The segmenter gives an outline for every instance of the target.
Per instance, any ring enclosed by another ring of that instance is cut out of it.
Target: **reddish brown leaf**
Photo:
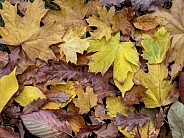
[[[49,75],[45,73],[45,72],[49,70],[49,67],[48,66],[44,66],[39,68],[37,74],[36,72],[35,79],[36,83],[41,83],[45,82],[49,79]]]
[[[159,112],[160,113],[156,114],[155,125],[156,123],[156,128],[158,129],[162,128],[161,127],[164,123],[163,122],[166,116],[166,113],[169,107],[165,107],[164,109],[164,111],[161,107]]]
[[[131,89],[131,90],[125,93],[125,97],[123,98],[125,105],[130,106],[134,104],[139,104],[139,100],[143,98],[146,90],[147,89],[140,85],[136,86],[135,84]]]
[[[63,120],[61,121],[58,119],[57,119],[56,115],[52,112],[51,111],[39,110],[38,112],[34,112],[31,114],[29,114],[21,115],[21,118],[25,126],[29,131],[31,133],[34,135],[41,137],[59,137],[70,138],[68,137],[72,136],[72,130],[70,124],[69,125],[68,121]]]
[[[179,72],[179,92],[180,98],[183,104],[184,104],[184,72]]]
[[[4,68],[8,63],[9,61],[9,57],[7,52],[4,52],[0,51],[0,68]]]
[[[18,134],[15,133],[11,127],[6,127],[0,126],[0,138],[20,138]]]
[[[118,113],[118,116],[115,120],[116,125],[120,126],[121,124],[123,130],[124,129],[128,126],[128,132],[132,130],[133,130],[134,127],[138,126],[142,127],[148,120],[149,122],[149,117],[147,117],[143,115],[136,112],[133,113],[133,112],[128,111],[128,117],[127,117],[120,113]]]
[[[95,108],[94,106],[95,110],[95,116],[98,117],[103,120],[106,119],[110,119],[109,115],[105,112],[107,112],[107,108],[106,110],[103,105],[99,105],[99,103]]]
[[[60,121],[61,120],[75,117],[79,114],[76,113],[71,111],[67,111],[63,109],[58,109],[60,110],[55,110],[54,113],[57,117]]]
[[[90,136],[91,135],[93,131],[95,131],[99,130],[102,126],[101,124],[97,125],[87,125],[83,128],[81,129],[77,135],[77,137],[81,137],[82,138],[86,136]]]
[[[70,100],[68,99],[72,96],[69,94],[67,94],[63,92],[56,92],[54,93],[48,94],[46,95],[48,100],[53,101],[51,102],[61,103],[66,102],[68,100]]]
[[[116,125],[112,122],[111,123],[107,125],[105,123],[98,131],[94,131],[95,135],[96,133],[98,137],[101,138],[114,138],[118,136],[118,129]]]

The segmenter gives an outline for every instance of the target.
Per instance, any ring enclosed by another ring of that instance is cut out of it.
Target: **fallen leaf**
[[[97,95],[93,93],[93,89],[89,87],[86,88],[86,92],[85,93],[81,85],[82,84],[78,84],[76,87],[76,91],[78,98],[73,99],[73,103],[74,103],[76,107],[79,107],[79,114],[86,114],[91,110],[89,109],[97,105]]]
[[[139,61],[138,60],[138,54],[134,45],[132,42],[127,42],[119,43],[120,33],[117,33],[114,37],[113,35],[109,41],[110,42],[104,43],[104,40],[99,41],[97,40],[96,39],[96,43],[101,43],[102,41],[102,44],[98,51],[93,55],[92,56],[92,60],[89,64],[89,70],[93,72],[100,72],[103,74],[106,72],[113,63],[114,62],[113,76],[114,80],[120,83],[121,84],[125,83],[123,82],[127,79],[127,75],[130,71],[132,74],[132,79],[133,77],[133,73],[135,73],[138,69],[139,68],[138,65]],[[128,86],[127,90],[129,88],[129,84]],[[132,81],[132,85],[133,87],[133,83]]]
[[[98,11],[99,17],[98,17],[94,15],[93,15],[87,19],[86,20],[89,24],[89,26],[94,26],[98,28],[92,32],[90,32],[92,39],[100,39],[98,40],[102,39],[103,36],[105,36],[106,40],[109,41],[111,37],[112,29],[111,30],[111,25],[110,21],[113,16],[114,16],[115,12],[115,8],[113,7],[112,6],[108,12],[105,7],[101,7],[99,8],[98,6]]]
[[[93,15],[98,16],[98,8],[100,8],[102,6],[100,2],[96,1],[89,1],[85,6],[86,10],[87,8],[86,17],[88,18]]]
[[[66,0],[55,0],[54,2],[59,5],[59,6],[61,10],[57,11],[51,10],[46,14],[48,15],[43,18],[43,22],[46,24],[51,24],[55,22],[60,24],[66,29],[70,27],[72,28],[81,27],[86,27],[87,25],[85,21],[86,20],[83,20],[85,15],[87,11],[88,10],[84,8],[84,4],[83,0],[78,0],[78,2],[71,0],[70,1]]]
[[[136,86],[135,84],[131,89],[130,91],[126,92],[126,93],[123,99],[125,105],[130,106],[132,106],[134,104],[139,104],[140,100],[144,97],[146,89],[144,89],[146,88],[140,85]]]
[[[183,104],[184,104],[184,72],[181,72],[180,70],[179,75],[179,92],[180,98]]]
[[[118,136],[118,130],[116,125],[112,122],[111,123],[107,125],[105,123],[98,131],[94,131],[95,134],[97,134],[97,137],[102,138],[114,138]]]
[[[162,22],[160,24],[164,26],[168,31],[169,32],[172,39],[171,47],[168,54],[168,62],[176,61],[174,62],[183,66],[184,64],[183,56],[182,51],[183,51],[184,35],[183,28],[184,30],[183,23],[184,23],[183,18],[183,14],[182,14],[184,9],[183,0],[172,1],[172,7],[169,9],[165,9],[161,7],[156,8],[156,11],[152,14],[157,18],[161,19]]]
[[[183,118],[182,120],[184,113],[184,105],[181,103],[177,101],[170,107],[170,108],[168,112],[168,115],[167,116],[170,127],[172,131],[172,134],[173,138],[182,138],[184,134],[184,132],[182,131],[184,128],[182,127],[184,127],[183,123],[184,125]]]
[[[50,93],[46,95],[48,100],[51,100],[49,101],[59,103],[63,103],[67,101],[68,101],[71,96],[70,94],[67,94],[63,92],[53,92],[55,93]]]
[[[142,56],[144,59],[148,60],[148,64],[154,64],[161,63],[166,57],[166,53],[169,49],[170,47],[170,43],[169,34],[166,29],[162,27],[163,28],[158,29],[158,30],[155,34],[154,38],[153,39],[148,35],[143,35],[143,39],[141,43],[142,47],[144,48]]]
[[[0,126],[0,137],[3,138],[20,138],[20,136],[14,132],[13,128],[7,126],[7,127]]]
[[[159,24],[160,24],[161,20],[157,18],[156,17],[149,14],[145,14],[147,15],[143,15],[136,18],[133,23],[136,28],[142,30],[146,31],[149,30],[156,28]]]
[[[42,0],[37,0],[33,2],[34,3],[29,2],[27,7],[26,12],[24,17],[20,17],[17,13],[17,8],[16,6],[12,6],[9,2],[5,1],[3,4],[3,10],[1,10],[1,15],[6,25],[5,26],[0,28],[0,33],[5,44],[6,43],[7,44],[16,46],[21,45],[23,50],[24,50],[30,59],[34,62],[35,62],[36,58],[39,58],[47,62],[47,60],[55,58],[55,56],[51,49],[48,47],[52,44],[57,43],[61,41],[61,38],[64,33],[63,28],[61,25],[51,24],[40,28],[40,22],[42,17],[46,14],[48,10],[44,8],[44,4]],[[10,29],[11,31],[16,33],[10,33]],[[52,36],[49,35],[52,34]],[[9,9],[11,10],[6,10]]]
[[[133,128],[138,126],[141,127],[147,122],[149,121],[149,117],[147,117],[143,115],[136,112],[132,112],[128,111],[128,117],[123,115],[124,114],[118,113],[117,119],[116,117],[115,121],[116,125],[120,126],[121,124],[122,128],[123,129],[125,129],[128,125],[128,132],[132,130],[133,130]]]
[[[63,120],[63,121],[58,120],[56,116],[53,112],[49,111],[40,110],[37,112],[33,112],[32,114],[28,114],[22,115],[20,116],[25,126],[29,131],[31,133],[37,136],[42,137],[61,137],[70,138],[68,137],[72,136],[72,130],[70,124],[69,125],[68,121]]]
[[[87,42],[87,39],[81,39],[81,38],[84,34],[86,31],[86,27],[82,27],[78,28],[74,28],[76,29],[74,30],[71,28],[68,29],[64,35],[62,39],[63,39],[64,43],[63,43],[59,45],[60,49],[60,58],[62,58],[65,54],[66,58],[67,63],[68,62],[70,61],[72,63],[77,64],[77,53],[81,53],[81,55],[84,51],[85,49],[86,51],[89,46],[89,42]]]
[[[7,52],[4,52],[0,51],[0,68],[4,68],[8,63],[9,61],[9,57]]]
[[[156,114],[155,124],[157,129],[158,129],[162,128],[160,127],[165,123],[163,122],[166,116],[166,113],[169,107],[165,107],[164,109],[164,111],[161,107],[159,112],[160,113]]]
[[[46,96],[41,92],[43,91],[40,91],[37,87],[29,86],[25,86],[23,90],[18,96],[14,98],[15,101],[24,107],[26,106],[31,102],[36,99],[40,98],[43,99],[41,98],[46,98]]]
[[[0,89],[1,87],[0,92],[0,111],[1,113],[3,109],[8,102],[11,98],[17,91],[19,86],[18,83],[16,76],[15,77],[16,68],[8,75],[6,75],[1,78],[0,79]]]
[[[80,129],[84,128],[86,124],[84,119],[82,115],[78,114],[79,112],[79,108],[78,108],[72,103],[71,102],[68,106],[67,111],[69,111],[76,114],[75,116],[68,118],[68,122],[69,122],[72,128],[72,129],[75,133],[75,134],[79,132],[80,130]]]
[[[107,112],[107,109],[102,105],[98,104],[95,108],[94,106],[95,112],[95,117],[102,119],[100,120],[110,119],[109,115],[105,112]]]
[[[118,112],[124,114],[122,115],[128,116],[128,110],[132,110],[135,108],[130,107],[130,108],[126,106],[125,107],[123,101],[122,97],[118,96],[119,97],[107,97],[106,100],[106,105],[107,105],[106,107],[108,111],[107,113],[111,118],[116,117],[117,117],[117,114]]]
[[[143,102],[144,102],[146,108],[153,108],[163,106],[171,103],[173,101],[166,101],[167,96],[171,93],[171,91],[175,89],[175,87],[172,83],[172,81],[166,80],[168,73],[167,67],[163,64],[159,64],[151,65],[148,64],[149,73],[145,73],[144,71],[140,70],[135,74],[134,81],[137,84],[141,84],[147,89],[145,93],[145,96],[140,100]]]
[[[134,17],[134,13],[135,13],[132,8],[128,7],[130,8],[124,8],[118,12],[112,17],[111,21],[112,25],[112,29],[113,33],[118,33],[116,32],[121,31],[123,35],[126,35],[130,37],[134,30],[132,23],[130,22]]]
[[[119,7],[121,7],[121,3],[125,2],[125,0],[112,0],[114,1],[110,0],[100,0],[100,2],[102,5],[110,7],[110,6],[115,5]]]

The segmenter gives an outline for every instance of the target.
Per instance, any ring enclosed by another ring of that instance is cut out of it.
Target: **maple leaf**
[[[148,60],[148,64],[153,64],[160,63],[164,60],[166,56],[166,52],[167,52],[170,46],[169,38],[169,34],[168,34],[166,29],[162,27],[163,28],[157,29],[159,30],[155,33],[155,37],[153,39],[148,35],[143,35],[143,39],[141,43],[141,44],[144,49],[143,53],[142,55],[144,59]]]
[[[123,130],[124,129],[125,129],[126,126],[128,126],[128,132],[132,130],[133,128],[137,126],[137,125],[141,127],[148,121],[149,121],[149,117],[147,117],[143,115],[136,112],[133,113],[133,112],[128,111],[128,117],[127,117],[120,113],[118,113],[118,116],[115,120],[115,122],[118,126],[121,125]]]
[[[0,96],[1,94],[0,99],[0,112],[2,111],[4,107],[8,102],[13,95],[17,92],[19,85],[18,87],[18,82],[16,76],[15,77],[16,68],[8,75],[6,75],[1,78],[0,79]]]
[[[69,138],[67,137],[72,136],[72,130],[70,124],[69,125],[68,121],[62,120],[64,121],[60,121],[53,112],[49,111],[39,110],[38,112],[34,112],[30,114],[20,115],[22,116],[20,116],[25,126],[29,131],[30,132],[35,135],[41,137],[54,137],[52,136],[59,137],[64,137]]]
[[[108,114],[111,118],[116,117],[117,117],[117,114],[118,112],[121,113],[126,116],[128,115],[127,113],[128,109],[131,110],[132,110],[134,109],[130,107],[129,109],[128,107],[124,105],[122,97],[118,96],[119,97],[108,97],[106,98],[106,102],[107,106],[106,107],[108,111]]]
[[[124,82],[127,78],[129,72],[133,74],[130,75],[130,78],[133,78],[134,71],[135,72],[136,72],[138,68],[138,62],[139,64],[138,58],[138,54],[132,42],[127,42],[119,43],[120,34],[118,32],[114,37],[113,35],[109,41],[109,42],[104,43],[104,38],[101,40],[100,41],[96,40],[96,43],[101,43],[102,45],[94,55],[92,55],[92,60],[89,64],[89,70],[93,72],[100,72],[103,74],[105,73],[112,64],[114,62],[113,76],[114,80],[115,80],[121,84],[125,83]],[[132,87],[133,85],[133,81],[132,83]],[[93,42],[92,47],[94,44]],[[131,79],[129,80],[132,81]]]
[[[129,35],[133,34],[134,29],[132,23],[130,22],[134,17],[134,12],[132,8],[123,8],[122,10],[118,12],[113,16],[111,20],[112,26],[112,30],[115,34],[116,33],[121,30],[122,34],[124,35],[131,36]]]
[[[47,97],[41,92],[43,91],[40,91],[37,87],[29,86],[25,86],[23,90],[19,95],[20,96],[15,97],[15,98],[14,100],[24,107],[26,106],[35,99],[42,98],[40,99],[45,98]]]
[[[172,103],[173,102],[169,100],[167,101],[166,99],[167,97],[175,87],[176,86],[172,85],[172,81],[166,80],[168,73],[167,67],[163,64],[159,64],[151,65],[148,64],[149,73],[145,73],[144,71],[140,70],[136,73],[134,79],[136,84],[141,84],[146,88],[147,88],[145,95],[145,96],[140,100],[144,102],[146,107],[149,108],[153,108],[158,107]]]
[[[85,49],[86,51],[89,46],[89,42],[87,42],[87,39],[81,39],[81,38],[84,34],[86,32],[86,28],[85,27],[81,27],[79,28],[75,28],[75,30],[74,30],[71,28],[70,27],[64,35],[62,39],[63,39],[64,43],[63,43],[59,45],[60,49],[60,58],[62,58],[65,54],[66,58],[67,63],[68,62],[70,61],[72,63],[77,64],[77,53],[76,55],[77,51],[79,53],[83,53]]]
[[[100,39],[98,40],[102,39],[103,36],[105,36],[107,41],[109,41],[111,37],[112,29],[111,30],[111,25],[110,21],[113,16],[114,16],[115,12],[115,8],[113,7],[112,6],[108,12],[105,7],[102,7],[98,8],[98,11],[99,17],[98,17],[94,15],[85,20],[89,23],[89,26],[94,26],[98,28],[92,32],[90,32],[92,39]]]
[[[160,7],[161,8],[156,8],[156,11],[152,14],[157,18],[161,19],[162,22],[160,24],[164,26],[168,31],[170,34],[170,35],[172,38],[171,48],[170,49],[167,58],[169,62],[175,61],[175,63],[179,64],[184,65],[184,60],[182,52],[183,51],[184,35],[183,29],[184,29],[183,25],[184,21],[181,19],[183,19],[183,15],[182,13],[184,10],[183,0],[176,0],[178,1],[173,1],[172,6],[169,10],[168,8],[168,10]]]
[[[78,84],[76,87],[76,91],[78,98],[73,99],[73,103],[74,103],[76,107],[79,107],[79,114],[86,114],[91,110],[89,109],[97,105],[97,95],[93,93],[93,89],[89,87],[86,88],[86,93],[84,92],[81,84]]]
[[[46,24],[52,24],[54,22],[58,22],[56,23],[62,24],[62,26],[66,29],[70,27],[73,28],[80,27],[85,26],[83,27],[87,26],[87,25],[84,19],[83,21],[85,15],[87,11],[87,10],[84,6],[84,1],[82,0],[78,0],[77,2],[73,0],[55,0],[54,2],[60,6],[61,10],[59,11],[50,10],[47,14],[48,15],[43,18],[43,22]]]
[[[87,9],[86,13],[86,17],[88,18],[93,15],[98,16],[98,7],[101,7],[102,6],[100,2],[98,1],[89,1],[85,6],[86,10]]]
[[[31,59],[34,63],[36,58],[39,58],[47,62],[47,60],[55,58],[55,56],[51,49],[48,47],[52,44],[57,43],[61,41],[61,38],[64,33],[63,28],[61,25],[52,24],[48,25],[46,25],[40,28],[40,22],[42,17],[46,14],[48,10],[44,8],[44,4],[43,1],[39,0],[35,0],[33,3],[29,2],[28,3],[27,9],[24,17],[20,17],[17,13],[17,9],[16,6],[12,6],[9,2],[5,1],[3,4],[3,10],[1,10],[1,15],[5,23],[5,27],[1,27],[0,29],[0,33],[3,39],[2,43],[5,43],[10,45],[14,45],[16,46],[21,45],[23,50],[24,50],[30,59]],[[10,32],[14,32],[15,33],[10,33]],[[36,12],[37,14],[34,13]]]

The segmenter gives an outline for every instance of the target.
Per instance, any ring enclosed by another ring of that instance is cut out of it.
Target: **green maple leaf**
[[[89,50],[90,48],[90,52],[92,51],[92,47],[95,47],[95,45],[99,48],[95,48],[95,51],[98,51],[93,55],[92,56],[92,60],[89,64],[89,70],[92,72],[100,72],[103,74],[108,70],[110,66],[114,63],[113,75],[114,79],[121,83],[123,83],[127,78],[128,73],[131,72],[135,72],[135,66],[138,67],[138,65],[139,59],[138,54],[134,45],[134,43],[130,42],[126,42],[120,43],[119,41],[120,37],[120,33],[115,34],[117,35],[111,37],[111,38],[108,42],[104,42],[104,37],[101,41],[97,40],[89,41],[90,45]],[[101,47],[98,46],[101,44]]]

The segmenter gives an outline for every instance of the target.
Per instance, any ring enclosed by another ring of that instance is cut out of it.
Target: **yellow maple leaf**
[[[25,51],[29,58],[33,61],[37,58],[39,58],[47,62],[47,60],[55,58],[55,56],[51,49],[48,47],[52,44],[57,43],[61,41],[61,38],[64,33],[63,28],[61,25],[57,24],[44,25],[43,27],[40,27],[40,22],[42,17],[46,14],[48,10],[46,8],[45,10],[44,2],[41,0],[35,0],[33,3],[29,2],[28,3],[25,15],[24,17],[20,17],[17,13],[17,7],[10,4],[9,2],[5,1],[3,4],[3,8],[0,12],[3,19],[5,23],[5,27],[0,27],[0,35],[1,35],[4,42],[5,43],[11,45],[17,46],[21,45],[23,50]]]
[[[73,103],[74,103],[76,107],[79,107],[79,114],[86,114],[91,110],[89,109],[97,105],[97,95],[93,93],[93,89],[89,87],[86,88],[86,92],[84,92],[84,91],[81,84],[79,84],[75,87],[77,87],[76,90],[76,91],[78,98],[73,99]]]
[[[43,91],[40,91],[37,87],[31,86],[25,86],[23,90],[19,95],[20,96],[15,97],[15,98],[14,100],[22,106],[24,107],[26,106],[31,102],[36,99],[40,98],[43,99],[41,98],[46,98],[46,96],[41,92]]]
[[[105,42],[104,38],[101,40],[100,41],[96,40],[97,45],[95,45],[95,41],[89,41],[90,43],[89,51],[90,50],[91,52],[93,47],[97,52],[93,55],[92,56],[92,60],[89,64],[89,70],[93,72],[100,72],[103,74],[106,72],[113,63],[114,61],[113,77],[116,82],[117,86],[120,87],[125,81],[127,79],[128,73],[132,72],[134,74],[139,68],[139,64],[138,66],[139,60],[138,54],[134,45],[135,44],[131,42],[127,42],[119,43],[120,35],[120,33],[115,34],[117,35],[111,37],[111,39],[107,42]],[[119,89],[123,90],[127,90],[130,89],[130,85],[126,85],[123,89],[121,88]],[[127,82],[131,82],[133,77],[133,75],[129,75],[130,78],[128,79],[129,81]],[[131,86],[133,86],[133,83],[131,83]]]
[[[46,14],[48,15],[43,18],[43,22],[46,24],[52,24],[50,23],[56,22],[60,24],[66,29],[70,27],[74,28],[83,26],[87,26],[86,21],[85,23],[84,17],[88,9],[84,8],[84,1],[82,0],[78,0],[77,2],[74,0],[55,0],[54,2],[60,6],[61,10],[57,11],[51,10]]]
[[[60,49],[60,53],[61,59],[65,54],[66,58],[66,61],[69,62],[77,64],[77,52],[79,53],[83,53],[85,49],[86,51],[89,46],[89,42],[87,42],[87,39],[81,39],[81,38],[84,34],[86,31],[86,27],[82,27],[78,28],[74,29],[76,30],[72,30],[72,28],[69,28],[65,34],[62,39],[64,40],[64,43],[63,43],[59,45]]]
[[[141,43],[142,47],[144,48],[143,53],[142,55],[144,59],[148,60],[148,64],[153,64],[160,63],[164,60],[166,56],[166,52],[167,52],[170,46],[169,35],[169,34],[165,28],[163,27],[159,29],[158,30],[155,34],[155,37],[152,39],[149,35],[145,34],[143,35],[143,39]]]
[[[169,32],[172,39],[171,47],[168,53],[168,54],[167,58],[169,62],[175,61],[175,63],[180,64],[183,66],[184,64],[184,56],[183,51],[184,51],[183,47],[184,41],[184,28],[183,23],[184,25],[183,15],[184,9],[183,0],[173,0],[172,5],[173,6],[169,9],[166,9],[161,7],[157,7],[155,11],[152,15],[156,16],[156,18],[161,19],[161,20],[160,24],[164,26],[168,31]]]
[[[166,80],[168,73],[167,67],[163,64],[159,64],[151,65],[148,64],[149,73],[145,73],[143,70],[140,70],[135,74],[134,79],[135,83],[138,84],[142,84],[147,90],[145,94],[144,98],[141,99],[142,102],[144,102],[146,108],[154,108],[162,106],[164,106],[171,103],[171,101],[166,101],[167,96],[168,96],[175,87],[176,86],[172,85],[172,81]]]
[[[99,17],[98,17],[94,15],[93,16],[88,18],[89,19],[86,19],[89,24],[89,26],[93,26],[97,27],[97,29],[90,33],[93,40],[94,39],[99,39],[99,40],[104,36],[105,36],[107,41],[111,38],[112,28],[111,30],[111,25],[110,21],[113,16],[114,16],[115,12],[115,8],[113,7],[111,7],[109,11],[104,7],[98,7],[98,11]]]
[[[122,97],[118,96],[119,97],[107,97],[106,100],[106,105],[107,103],[106,107],[108,111],[108,114],[111,118],[116,117],[117,117],[117,114],[118,112],[124,114],[122,115],[128,116],[128,115],[127,111],[130,110],[131,110],[131,111],[135,109],[133,107],[129,107],[125,106],[124,105]]]
[[[1,112],[6,104],[7,104],[11,97],[15,94],[18,89],[19,85],[18,87],[18,82],[15,75],[16,69],[16,68],[8,75],[6,75],[1,78],[0,79],[0,112]]]

